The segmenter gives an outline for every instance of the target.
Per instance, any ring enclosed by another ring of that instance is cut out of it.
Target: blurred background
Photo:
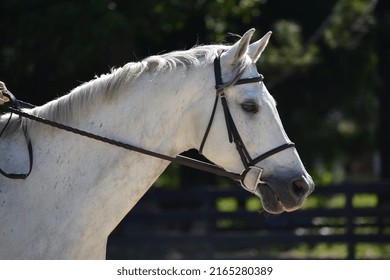
[[[236,186],[229,180],[182,167],[171,165],[136,207],[115,230],[109,239],[108,258],[118,259],[275,258],[390,259],[390,133],[388,127],[390,112],[390,1],[386,0],[209,0],[148,0],[142,1],[120,0],[59,1],[47,0],[1,0],[0,5],[0,78],[19,99],[38,105],[65,94],[78,85],[127,62],[140,60],[148,56],[210,43],[232,44],[249,28],[256,27],[255,40],[272,30],[271,40],[258,65],[260,71],[264,74],[267,87],[278,102],[278,109],[288,135],[296,144],[301,157],[318,187],[300,211],[274,216],[262,212],[260,201]],[[187,151],[187,155],[198,157],[197,151]]]

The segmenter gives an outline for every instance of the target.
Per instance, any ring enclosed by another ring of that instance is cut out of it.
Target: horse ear
[[[248,55],[249,55],[254,63],[256,63],[259,58],[266,47],[269,41],[269,39],[272,33],[270,30],[268,33],[264,35],[261,39],[251,44],[249,47]]]
[[[249,45],[250,40],[255,30],[256,29],[252,28],[245,33],[240,40],[233,45],[227,52],[222,55],[223,59],[229,64],[232,65],[236,65],[247,53]]]

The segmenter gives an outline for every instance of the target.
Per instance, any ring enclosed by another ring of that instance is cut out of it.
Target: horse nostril
[[[292,182],[292,191],[296,196],[300,197],[304,197],[309,192],[310,188],[310,187],[307,182],[303,179],[297,179]]]

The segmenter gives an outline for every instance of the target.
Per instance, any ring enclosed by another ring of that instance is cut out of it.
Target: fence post
[[[206,243],[208,247],[205,253],[206,257],[204,258],[213,259],[214,255],[214,246],[215,246],[213,241],[214,229],[214,222],[215,218],[214,214],[215,210],[215,199],[214,195],[212,191],[206,191],[207,195],[204,201],[205,205],[205,210],[204,214],[205,224],[206,229],[205,232],[205,237]]]
[[[355,249],[354,228],[354,222],[353,207],[352,203],[353,195],[352,185],[351,187],[349,184],[345,185],[346,191],[345,189],[346,205],[346,211],[347,225],[346,223],[347,229],[346,235],[347,241],[347,246],[348,252],[347,259],[351,260],[355,259]]]

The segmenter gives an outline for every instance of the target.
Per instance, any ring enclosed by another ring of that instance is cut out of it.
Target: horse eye
[[[254,114],[258,112],[259,111],[259,107],[258,104],[251,102],[247,102],[242,104],[241,105],[242,109],[247,112],[250,113]]]

